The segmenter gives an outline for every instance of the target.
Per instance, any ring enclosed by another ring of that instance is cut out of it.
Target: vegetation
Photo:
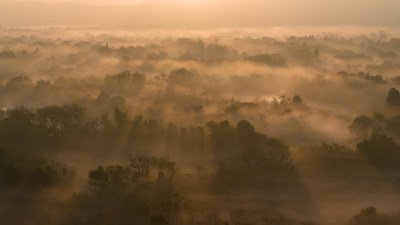
[[[25,34],[36,30],[0,29],[0,223],[10,225],[41,224],[83,225],[129,224],[148,225],[361,225],[376,224],[399,224],[398,206],[400,186],[400,148],[399,39],[393,34],[379,33],[351,37],[330,35],[278,38],[237,34],[205,37],[165,38],[140,38],[140,31],[134,38],[117,34],[81,37],[77,34],[76,39],[62,36],[64,28],[48,29],[49,38]]]

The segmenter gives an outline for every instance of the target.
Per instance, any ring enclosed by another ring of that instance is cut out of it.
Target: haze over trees
[[[94,27],[0,27],[0,223],[9,225],[44,224],[85,225],[89,224],[192,225],[249,225],[254,224],[277,225],[309,225],[318,224],[335,225],[398,224],[400,208],[400,93],[400,37],[394,28],[375,32],[329,33],[307,31],[306,35],[281,32],[277,34],[267,29],[226,29],[207,31],[180,31],[149,29],[110,29]]]

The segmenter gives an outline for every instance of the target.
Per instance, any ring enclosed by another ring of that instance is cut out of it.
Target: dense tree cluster
[[[64,164],[53,161],[48,161],[30,152],[24,151],[20,151],[17,149],[13,149],[2,147],[0,149],[0,188],[19,188],[23,186],[27,186],[33,188],[52,187],[58,185],[68,185],[72,184],[75,174],[75,170]]]
[[[67,205],[64,219],[66,224],[106,224],[112,221],[113,224],[141,224],[160,225],[175,224],[175,220],[178,213],[182,210],[185,203],[185,198],[175,189],[174,184],[173,177],[176,171],[175,162],[169,160],[168,158],[145,155],[135,155],[129,157],[127,166],[118,165],[114,165],[103,167],[101,166],[94,170],[89,171],[89,184],[97,188],[88,193],[79,193],[75,194]]]
[[[157,184],[162,184],[164,185],[171,181],[177,170],[176,163],[165,157],[159,157],[144,155],[129,156],[129,163],[127,166],[115,165],[108,166],[104,168],[101,166],[96,169],[89,172],[89,184],[104,187],[126,187],[147,184],[156,181]]]
[[[386,214],[378,211],[375,207],[374,208],[373,206],[362,209],[359,214],[354,216],[349,222],[348,224],[351,225],[394,225],[399,223],[400,221],[400,215],[398,214]]]
[[[392,166],[400,162],[400,146],[394,142],[392,138],[384,135],[378,134],[373,134],[370,138],[363,141],[357,144],[357,150],[367,158],[372,161],[384,165],[390,165]]]

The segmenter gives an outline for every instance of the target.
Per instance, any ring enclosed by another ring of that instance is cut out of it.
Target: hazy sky
[[[57,3],[68,2],[83,5],[97,6],[112,5],[136,5],[142,3],[147,0],[37,0],[37,1],[49,3]],[[30,1],[28,0],[16,0],[14,1],[25,2]]]
[[[252,27],[293,25],[297,26],[322,25],[350,25],[373,26],[400,26],[400,20],[400,0],[394,0],[58,0],[24,1],[0,0],[0,26],[31,25],[78,25],[97,24],[148,27],[215,27],[248,26]]]

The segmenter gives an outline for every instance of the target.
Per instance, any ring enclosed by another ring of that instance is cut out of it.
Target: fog
[[[240,225],[249,224],[325,224],[329,225],[360,224],[398,224],[400,220],[400,176],[399,172],[400,152],[400,92],[400,32],[394,28],[360,27],[355,26],[335,27],[214,28],[200,29],[111,28],[95,26],[40,26],[36,27],[0,27],[0,192],[0,216],[5,224],[226,224]]]
[[[309,36],[297,36],[279,37],[259,36],[253,37],[248,34],[235,34],[231,31],[203,37],[192,32],[179,36],[170,32],[154,31],[154,36],[131,38],[135,34],[116,30],[117,35],[111,35],[112,31],[107,31],[103,34],[79,34],[80,29],[68,28],[45,29],[39,28],[27,30],[5,29],[1,42],[2,92],[2,108],[13,108],[17,106],[36,107],[77,103],[86,107],[92,115],[111,114],[116,106],[131,115],[141,115],[146,118],[178,123],[184,125],[201,125],[210,120],[229,120],[235,123],[244,119],[254,123],[258,130],[281,138],[290,143],[340,142],[346,141],[351,137],[347,128],[356,115],[386,111],[385,99],[389,89],[397,85],[399,48],[396,36],[383,32],[353,35],[320,34]],[[293,96],[300,96],[302,103],[297,105],[291,103]],[[36,36],[45,33],[47,38]],[[25,32],[33,32],[28,37]]]

